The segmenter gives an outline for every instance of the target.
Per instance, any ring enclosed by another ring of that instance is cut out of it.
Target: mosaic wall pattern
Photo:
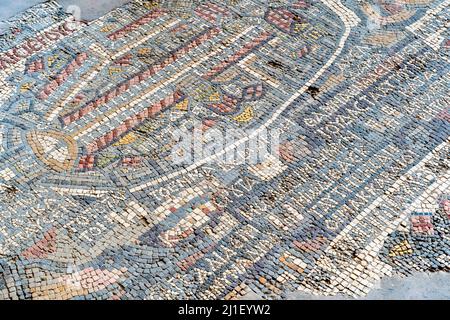
[[[417,271],[449,271],[450,182],[449,167],[449,0],[399,0],[395,1],[305,0],[149,1],[135,0],[90,23],[76,23],[54,1],[39,5],[11,19],[0,40],[0,299],[236,299],[251,291],[272,299],[283,298],[287,292],[299,290],[311,294],[364,296],[382,276]],[[171,160],[175,129],[191,130],[199,122],[205,130],[260,130],[277,128],[281,131],[279,157],[268,157],[258,164],[221,164],[215,161],[224,155],[220,150],[190,164],[176,164]]]

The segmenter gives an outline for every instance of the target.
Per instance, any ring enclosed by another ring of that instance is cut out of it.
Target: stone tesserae
[[[0,299],[241,299],[251,295],[264,299],[283,299],[293,292],[315,296],[364,298],[382,278],[449,271],[450,208],[449,141],[449,0],[367,1],[341,0],[295,0],[157,1],[135,0],[123,4],[92,21],[79,19],[54,0],[35,5],[3,22],[0,51]]]

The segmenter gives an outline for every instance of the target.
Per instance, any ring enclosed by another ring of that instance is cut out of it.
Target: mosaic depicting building
[[[344,295],[363,298],[381,278],[418,272],[450,271],[449,52],[449,0],[296,0],[156,1],[134,0],[91,22],[77,22],[54,1],[35,6],[11,19],[0,37],[0,299],[238,299],[251,292],[267,299],[281,299],[293,291],[324,296]],[[208,132],[279,132],[279,148],[256,163],[219,161],[249,143],[249,138],[239,138],[223,148],[211,141],[200,157],[191,157],[191,149],[174,149],[183,138],[175,132],[194,132],[198,126],[203,143]],[[174,162],[174,153],[191,161]]]

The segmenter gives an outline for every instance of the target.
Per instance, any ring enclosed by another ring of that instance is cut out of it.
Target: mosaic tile
[[[163,1],[133,0],[92,22],[77,21],[53,1],[37,5],[11,19],[0,40],[0,299],[238,299],[253,291],[268,299],[281,299],[294,290],[316,295],[365,296],[382,277],[419,271],[449,271],[450,178],[449,167],[449,0],[370,1],[336,0],[291,0]]]

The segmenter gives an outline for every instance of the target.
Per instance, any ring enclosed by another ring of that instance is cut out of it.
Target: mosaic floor
[[[54,1],[38,5],[12,18],[0,37],[0,299],[238,299],[253,292],[267,299],[285,298],[292,291],[321,296],[343,295],[364,297],[381,278],[394,275],[450,271],[449,74],[449,0],[321,0],[133,1],[90,23],[75,21]],[[253,137],[269,132],[266,141],[278,133],[276,150],[259,157],[258,163],[223,161],[231,153],[235,158],[252,149],[249,136],[239,136],[230,144],[208,141],[209,132],[250,132]],[[184,147],[176,148],[192,132],[206,147],[198,154]]]

